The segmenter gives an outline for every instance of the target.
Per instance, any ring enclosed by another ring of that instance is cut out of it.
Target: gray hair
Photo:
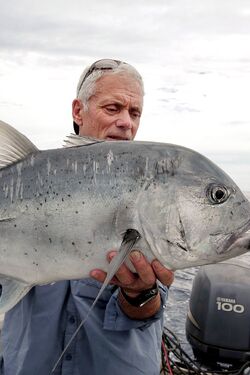
[[[124,75],[133,77],[140,85],[142,91],[142,95],[144,95],[144,86],[142,78],[138,71],[131,65],[124,62],[121,62],[118,66],[109,70],[105,70],[99,69],[94,71],[84,79],[85,76],[89,70],[90,66],[86,68],[81,75],[77,87],[76,94],[77,98],[81,100],[84,106],[84,110],[87,111],[88,109],[88,102],[90,97],[94,95],[96,87],[96,83],[99,78],[105,75]]]

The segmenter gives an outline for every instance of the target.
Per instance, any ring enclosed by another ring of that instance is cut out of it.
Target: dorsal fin
[[[19,132],[11,126],[4,122],[0,120],[0,169],[12,164],[17,161],[25,158],[29,154],[34,151],[38,151],[37,147],[25,136]]]
[[[88,145],[96,143],[104,142],[104,140],[102,140],[90,137],[84,137],[71,133],[64,141],[63,147],[74,147],[79,146]]]

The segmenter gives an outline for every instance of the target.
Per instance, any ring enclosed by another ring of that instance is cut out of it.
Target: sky
[[[62,141],[72,130],[71,103],[75,96],[76,86],[82,70],[96,60],[103,58],[113,58],[123,60],[135,66],[144,77],[145,91],[144,112],[136,139],[178,144],[194,149],[210,158],[230,175],[243,191],[250,191],[250,6],[249,0],[93,0],[10,0],[0,1],[0,120],[7,122],[26,135],[40,149],[61,147]]]

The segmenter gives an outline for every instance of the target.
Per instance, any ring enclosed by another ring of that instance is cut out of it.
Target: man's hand
[[[167,269],[157,260],[153,260],[151,264],[150,264],[140,251],[135,250],[130,253],[130,259],[135,269],[136,273],[131,272],[129,268],[124,264],[121,265],[116,274],[112,279],[110,283],[118,286],[123,289],[126,295],[135,299],[143,290],[151,289],[155,284],[157,279],[164,285],[169,287],[173,281],[174,277],[173,272]],[[157,313],[161,305],[161,300],[159,292],[158,292],[157,296],[141,307],[134,307],[126,300],[120,290],[118,297],[120,306],[124,313],[132,319],[146,319],[151,317]],[[99,269],[91,270],[90,276],[100,282],[104,282],[107,273]],[[108,261],[110,262],[114,256],[116,256],[117,252],[113,251],[108,253]]]
[[[164,286],[169,286],[173,283],[174,276],[173,272],[167,269],[157,260],[153,260],[151,264],[150,264],[140,251],[132,251],[130,255],[130,259],[136,271],[136,273],[131,272],[129,268],[124,264],[121,265],[116,274],[112,279],[110,283],[118,286],[122,288],[132,297],[138,295],[142,291],[151,288],[155,283],[157,278]],[[107,273],[99,269],[91,270],[90,276],[97,280],[104,283]],[[110,251],[108,254],[108,261],[110,262],[117,253],[116,251]]]

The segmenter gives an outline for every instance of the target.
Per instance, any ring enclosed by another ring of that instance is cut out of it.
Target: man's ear
[[[72,103],[72,115],[73,119],[78,126],[82,126],[83,119],[82,118],[83,103],[82,102],[80,99],[74,99]]]

